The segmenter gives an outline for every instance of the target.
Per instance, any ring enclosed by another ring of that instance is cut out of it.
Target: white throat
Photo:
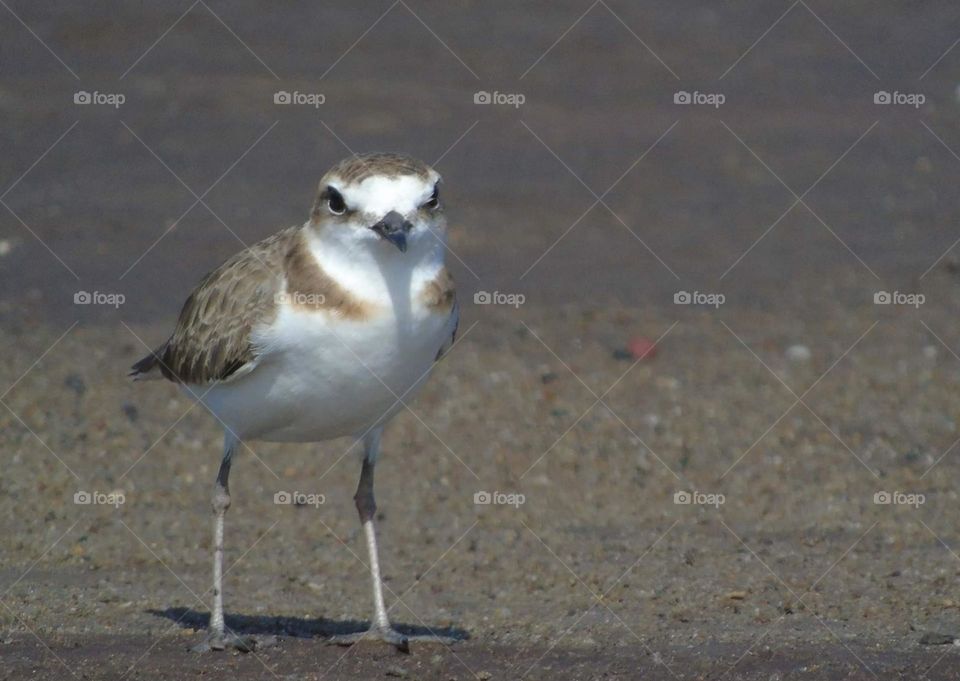
[[[316,229],[308,225],[305,230],[308,246],[322,269],[343,288],[356,297],[373,302],[393,301],[400,292],[405,296],[433,279],[444,265],[444,234],[440,232],[427,232],[421,227],[411,233],[406,252],[400,252],[392,243],[377,239],[356,239],[349,228],[331,229]]]

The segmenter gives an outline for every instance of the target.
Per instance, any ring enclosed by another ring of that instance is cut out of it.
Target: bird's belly
[[[248,375],[217,387],[205,401],[223,421],[243,438],[271,441],[309,442],[362,434],[373,426],[384,422],[408,403],[425,380],[445,337],[446,321],[435,314],[401,321],[392,317],[355,321],[333,318],[324,313],[285,312],[265,335],[264,342],[274,344],[275,350],[266,353],[263,361]]]

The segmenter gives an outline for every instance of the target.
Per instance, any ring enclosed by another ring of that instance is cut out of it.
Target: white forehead
[[[366,178],[361,182],[339,187],[347,204],[351,209],[366,213],[383,215],[393,210],[405,215],[418,208],[432,195],[436,177],[424,178],[414,175],[399,175],[397,176],[374,176]]]

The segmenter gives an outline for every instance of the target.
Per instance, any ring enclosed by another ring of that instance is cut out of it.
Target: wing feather
[[[269,323],[276,313],[278,295],[283,284],[283,261],[299,234],[299,227],[290,227],[252,246],[231,258],[207,275],[190,295],[182,308],[176,328],[170,338],[156,350],[133,365],[131,375],[135,380],[149,378],[158,371],[169,380],[197,385],[226,380],[252,370],[258,360],[258,350],[251,341],[252,332],[260,325]]]

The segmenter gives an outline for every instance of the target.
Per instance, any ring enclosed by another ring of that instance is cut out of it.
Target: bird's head
[[[352,156],[335,165],[321,180],[311,216],[311,224],[327,236],[355,248],[388,249],[397,255],[416,249],[417,245],[441,238],[445,229],[445,221],[439,193],[440,175],[421,161],[403,155],[377,153]]]

